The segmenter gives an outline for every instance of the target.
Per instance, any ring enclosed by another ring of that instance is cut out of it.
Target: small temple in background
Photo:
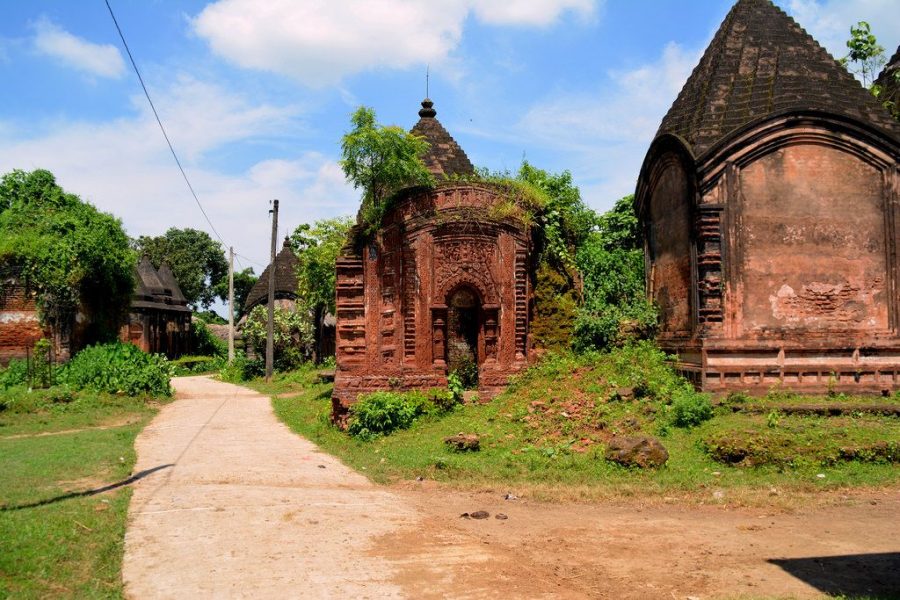
[[[276,308],[293,311],[297,310],[297,303],[299,282],[297,272],[300,262],[290,245],[290,238],[285,238],[282,248],[275,257],[274,270],[272,264],[266,267],[248,294],[244,305],[242,323],[255,306],[267,306],[269,282],[274,272],[274,295]],[[313,361],[318,362],[335,354],[335,317],[325,311],[312,316],[315,329],[315,346],[313,350]]]
[[[191,351],[191,310],[169,266],[164,261],[157,271],[147,256],[143,256],[135,270],[135,288],[126,325],[121,326],[120,339],[133,344],[145,352],[162,354],[171,359],[187,354]]]
[[[900,269],[896,236],[900,222],[900,125],[878,101],[790,17],[767,0],[739,0],[733,7],[662,122],[646,156],[637,185],[635,204],[644,235],[648,292],[660,309],[659,346],[677,355],[679,368],[704,391],[767,390],[774,386],[819,392],[835,390],[876,392],[900,388]]]
[[[378,390],[446,387],[448,372],[465,368],[477,371],[477,387],[482,399],[489,398],[506,385],[510,376],[526,366],[530,350],[529,330],[532,290],[532,242],[529,228],[515,218],[498,217],[495,208],[510,201],[509,192],[487,183],[464,180],[475,171],[465,152],[438,121],[432,101],[425,98],[413,131],[430,144],[422,160],[438,181],[434,188],[413,187],[399,192],[373,235],[365,235],[361,226],[355,227],[337,262],[337,312],[336,373],[332,400],[334,420],[341,421],[359,394]]]

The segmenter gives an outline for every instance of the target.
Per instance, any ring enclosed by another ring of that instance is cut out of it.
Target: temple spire
[[[422,109],[420,109],[418,113],[420,117],[425,118],[434,118],[437,114],[435,109],[433,107],[433,103],[430,99],[426,97],[421,103]]]

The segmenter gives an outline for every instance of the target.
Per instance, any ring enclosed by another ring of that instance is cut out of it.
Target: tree
[[[577,350],[605,349],[630,337],[647,337],[654,331],[657,319],[656,309],[646,297],[644,273],[644,257],[639,234],[638,221],[633,208],[633,196],[629,195],[619,200],[611,210],[599,217],[597,230],[590,234],[577,252],[577,264],[584,281],[584,303],[579,309],[575,324],[574,345]]]
[[[238,320],[244,315],[244,304],[249,293],[258,280],[258,276],[256,276],[252,267],[248,267],[240,271],[235,271],[233,276],[234,282],[235,319]],[[216,296],[221,297],[227,302],[228,294],[228,280],[227,275],[218,281],[214,286],[213,290]]]
[[[136,240],[135,247],[139,253],[147,255],[157,269],[163,261],[168,263],[188,303],[195,308],[208,308],[217,297],[227,300],[227,280],[228,266],[221,243],[215,241],[205,232],[188,228],[184,229],[170,228],[163,236],[142,236]],[[221,281],[225,279],[223,296]]]
[[[426,141],[396,126],[382,126],[377,123],[374,109],[360,106],[351,116],[352,130],[343,136],[341,165],[346,176],[356,188],[361,188],[363,192],[362,212],[363,222],[372,227],[377,227],[384,212],[386,202],[390,196],[403,188],[420,185],[432,185],[434,180],[420,157],[429,148]]]
[[[852,64],[851,72],[860,75],[864,86],[870,88],[880,69],[886,62],[884,48],[877,43],[876,37],[872,34],[869,23],[865,21],[860,21],[850,28],[851,38],[846,42],[849,52],[840,62],[845,66]]]
[[[133,271],[135,259],[120,221],[111,215],[102,212],[59,186],[51,172],[41,169],[30,172],[16,170],[5,175],[0,182],[0,267],[13,268],[24,283],[37,293],[36,298],[42,319],[52,325],[63,325],[73,319],[78,309],[89,317],[82,342],[89,343],[112,340],[116,337],[119,325],[129,305],[134,286]]]
[[[336,273],[336,261],[346,241],[352,222],[347,216],[316,221],[312,226],[305,224],[298,226],[291,236],[291,243],[300,263],[297,274],[299,284],[298,295],[300,304],[310,312],[334,312],[336,293],[335,287]]]
[[[557,174],[552,174],[523,161],[516,178],[541,190],[546,195],[545,203],[536,214],[537,224],[536,232],[543,244],[540,260],[552,262],[558,268],[562,268],[571,279],[575,269],[575,253],[593,228],[597,217],[595,212],[583,203],[578,187],[574,185],[571,173],[567,171]]]

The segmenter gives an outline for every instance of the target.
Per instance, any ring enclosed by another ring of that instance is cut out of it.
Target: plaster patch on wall
[[[13,323],[34,322],[38,322],[39,320],[36,313],[32,311],[2,311],[0,314],[0,323]]]
[[[797,293],[791,286],[784,284],[773,294],[769,296],[773,316],[777,319],[793,323],[823,319],[839,322],[861,322],[871,323],[871,319],[867,319],[868,307],[875,305],[873,296],[881,289],[880,280],[866,289],[861,286],[843,282],[835,284],[819,282],[812,282],[805,285]]]

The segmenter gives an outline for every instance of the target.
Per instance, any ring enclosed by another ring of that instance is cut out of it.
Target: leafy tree
[[[291,236],[291,243],[299,259],[298,276],[299,287],[298,291],[299,303],[310,313],[334,312],[336,295],[335,284],[336,274],[335,269],[336,261],[346,241],[352,222],[348,217],[338,217],[316,221],[313,225],[305,224],[298,226]]]
[[[274,311],[273,345],[274,353],[274,369],[284,371],[293,369],[312,357],[314,338],[311,320],[300,311],[289,310],[276,307]],[[245,343],[255,351],[258,356],[265,356],[267,335],[267,306],[257,305],[249,313],[242,330]]]
[[[233,277],[234,281],[235,321],[239,320],[244,314],[244,303],[251,290],[258,280],[258,277],[251,266],[240,271],[235,271]],[[227,302],[228,296],[228,279],[227,274],[213,286],[213,290],[214,294]]]
[[[577,262],[584,281],[584,304],[580,307],[575,324],[574,345],[577,350],[604,349],[621,342],[630,337],[647,337],[654,331],[657,317],[655,308],[645,296],[644,257],[638,233],[638,223],[633,207],[633,195],[618,200],[613,209],[598,218],[598,229],[590,234],[577,252]]]
[[[571,174],[568,170],[558,174],[552,174],[523,161],[516,178],[536,188],[545,194],[544,205],[537,210],[535,232],[539,237],[542,244],[540,261],[548,261],[561,269],[570,277],[575,273],[575,253],[590,233],[596,221],[596,213],[583,203],[578,187],[574,185]]]
[[[46,322],[63,325],[73,318],[78,307],[89,316],[83,342],[88,343],[114,339],[123,316],[129,305],[134,284],[133,269],[135,258],[119,220],[81,200],[77,195],[65,192],[56,182],[52,173],[41,169],[30,172],[15,170],[5,175],[0,182],[0,267],[15,269],[22,280],[35,291],[42,319]]]
[[[372,227],[377,227],[384,212],[386,203],[390,196],[403,188],[420,185],[433,185],[434,178],[425,166],[420,157],[429,147],[426,141],[396,126],[385,126],[377,124],[374,109],[360,106],[351,116],[352,130],[343,136],[341,145],[342,151],[341,165],[346,176],[356,188],[361,188],[363,192],[362,212],[363,222]]]
[[[880,69],[886,62],[884,48],[878,44],[875,36],[871,32],[870,24],[865,21],[860,21],[850,28],[851,38],[845,43],[850,52],[840,61],[844,66],[853,65],[852,72],[860,75],[864,86],[870,88]]]
[[[195,308],[208,308],[217,297],[227,300],[227,280],[228,266],[221,243],[215,241],[205,232],[189,228],[182,229],[171,228],[162,236],[142,236],[136,240],[135,245],[138,252],[147,255],[157,269],[163,261],[168,263],[187,301]],[[224,297],[221,283],[224,278]]]

